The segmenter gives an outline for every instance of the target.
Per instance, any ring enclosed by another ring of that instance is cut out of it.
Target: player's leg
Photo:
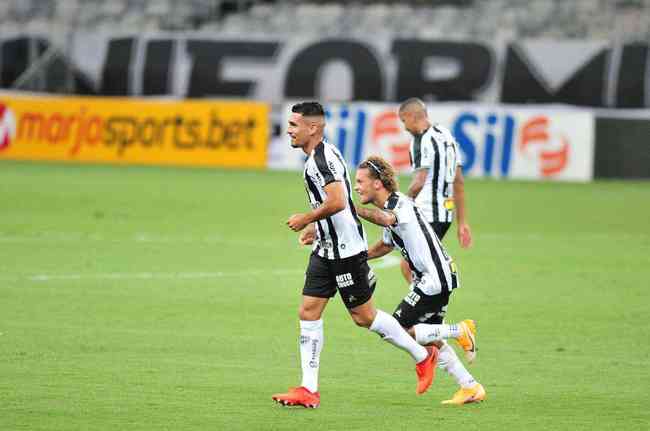
[[[429,290],[424,286],[415,286],[398,306],[393,315],[402,326],[409,328],[409,333],[415,337],[412,327],[420,322],[433,325],[442,325],[451,293],[446,291],[436,295],[426,295],[419,287]],[[450,374],[461,387],[451,400],[442,401],[446,404],[461,404],[483,400],[486,394],[483,388],[466,369],[452,348],[443,340],[437,340],[433,342],[439,349],[438,367]],[[422,345],[429,345],[425,341]]]
[[[385,341],[409,353],[416,363],[416,372],[418,379],[418,384],[416,390],[416,394],[422,394],[429,388],[435,376],[435,368],[437,363],[438,353],[438,349],[434,347],[428,349],[423,346],[419,345],[391,315],[381,310],[375,308],[371,297],[367,302],[354,308],[349,310],[351,316],[355,323],[359,326],[367,328],[371,331],[376,333]]]
[[[401,259],[400,266],[401,272],[404,278],[407,282],[407,284],[411,284],[412,282],[412,273],[408,263],[405,259]]]
[[[422,323],[414,325],[408,332],[415,337],[418,343],[425,345],[451,338],[455,339],[464,350],[467,361],[471,363],[475,360],[477,348],[476,347],[476,323],[472,320],[468,319],[454,324],[428,324]]]
[[[368,284],[368,278],[369,268],[367,262],[367,255],[363,254],[342,260],[336,263],[335,276],[341,297],[353,320],[356,324],[380,335],[383,340],[409,353],[415,361],[419,379],[417,393],[423,393],[429,387],[433,379],[437,357],[437,348],[433,353],[429,353],[427,349],[417,343],[392,316],[381,310],[376,309],[372,300],[372,290]]]
[[[336,289],[331,283],[328,264],[326,260],[316,255],[311,255],[306,275],[301,306],[299,310],[300,326],[300,335],[299,340],[302,377],[301,387],[292,388],[286,393],[276,394],[271,398],[283,405],[298,405],[315,408],[320,405],[320,395],[318,391],[318,377],[320,361],[320,355],[323,347],[324,337],[322,314],[330,298],[336,293]]]
[[[440,309],[443,317],[451,292],[441,289],[440,281],[436,277],[426,273],[422,279],[418,279],[395,312],[396,315],[407,313],[411,316],[410,321],[414,326],[404,325],[409,328],[409,332],[421,345],[428,345],[451,338],[455,339],[463,349],[468,362],[473,362],[476,356],[476,326],[474,321],[467,319],[455,324],[433,324],[421,323],[428,321],[437,314],[435,310]],[[452,263],[451,269],[452,273],[451,277],[453,289],[459,286],[458,277]]]
[[[449,404],[460,405],[475,402],[484,401],[486,394],[484,387],[470,374],[456,354],[453,348],[445,342],[441,342],[443,343],[439,350],[439,361],[438,366],[452,377],[460,387],[458,391],[450,399],[442,401],[442,404]]]
[[[302,381],[301,385],[313,393],[318,392],[318,377],[320,361],[320,355],[322,350],[324,339],[323,321],[321,317],[329,299],[309,296],[303,296],[303,298],[299,313],[300,321],[300,336],[299,340],[302,375]]]
[[[438,318],[441,323],[445,314],[450,294],[447,290],[441,291],[439,282],[431,276],[426,275],[411,285],[411,289],[394,311],[393,315],[403,327],[408,328],[408,332],[420,345],[428,345],[440,342],[447,338],[457,336],[460,332],[456,325],[422,323],[434,321]]]

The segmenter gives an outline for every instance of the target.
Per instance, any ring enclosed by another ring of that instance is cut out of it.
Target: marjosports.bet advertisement
[[[190,101],[120,98],[62,97],[44,97],[0,93],[0,159],[65,161],[70,162],[94,162],[126,164],[192,165],[265,168],[267,163],[267,148],[269,125],[269,108],[267,104],[243,101]]]
[[[476,177],[588,181],[593,178],[594,136],[594,116],[590,111],[561,106],[545,105],[541,106],[454,104],[441,104],[429,105],[428,112],[431,124],[440,124],[450,129],[456,138],[463,158],[465,176]],[[410,172],[409,157],[410,134],[405,131],[398,117],[396,104],[368,103],[325,104],[327,118],[326,139],[340,149],[350,166],[354,167],[368,155],[377,154],[387,159],[402,173]],[[283,108],[281,135],[272,141],[269,151],[269,167],[280,169],[302,169],[305,155],[299,150],[292,149],[286,136],[286,123],[292,104],[286,104]]]

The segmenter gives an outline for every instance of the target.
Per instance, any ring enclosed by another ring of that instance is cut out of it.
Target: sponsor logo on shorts
[[[414,307],[415,307],[421,298],[418,294],[412,291],[404,298],[404,301],[408,304]]]
[[[352,277],[351,273],[344,273],[346,274],[341,274],[336,276],[336,281],[339,288],[343,288],[348,287],[354,285],[354,281]]]

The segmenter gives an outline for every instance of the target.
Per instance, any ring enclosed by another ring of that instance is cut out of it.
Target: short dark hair
[[[321,104],[317,102],[313,101],[311,102],[304,102],[293,105],[291,109],[292,112],[301,114],[304,116],[325,116],[324,110]]]

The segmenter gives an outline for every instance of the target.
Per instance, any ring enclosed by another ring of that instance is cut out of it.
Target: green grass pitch
[[[477,319],[479,355],[470,370],[487,388],[488,401],[459,408],[439,405],[456,390],[449,377],[440,372],[428,394],[416,396],[412,359],[369,332],[354,326],[337,296],[329,305],[324,316],[325,342],[321,362],[321,408],[314,410],[282,408],[271,401],[271,395],[299,382],[297,309],[309,250],[297,246],[297,236],[284,225],[289,215],[308,208],[300,173],[223,170],[62,165],[4,162],[0,164],[0,430],[478,430],[647,430],[650,426],[650,346],[650,182],[603,182],[572,184],[468,180],[466,185],[470,219],[476,245],[468,251],[459,249],[453,229],[444,243],[458,263],[462,286],[452,297],[448,320]],[[380,282],[375,297],[378,307],[390,312],[407,291],[396,266],[376,269]],[[371,242],[377,239],[379,230],[366,226]]]

